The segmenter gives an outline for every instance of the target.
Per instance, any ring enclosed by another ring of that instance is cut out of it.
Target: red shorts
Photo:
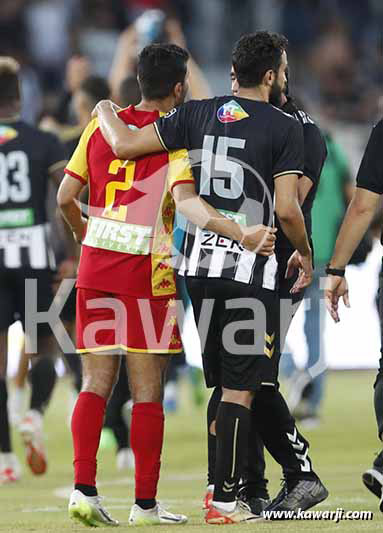
[[[82,353],[88,352],[115,351],[120,354],[121,350],[132,352],[163,353],[178,353],[182,351],[182,345],[176,318],[176,302],[175,298],[153,299],[139,299],[125,295],[108,293],[90,289],[77,288],[76,330],[77,338],[77,352]]]

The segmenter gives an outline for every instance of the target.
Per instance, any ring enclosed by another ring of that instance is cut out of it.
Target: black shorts
[[[256,390],[262,385],[276,385],[278,373],[279,355],[279,336],[278,329],[279,319],[278,296],[277,292],[225,279],[187,277],[186,282],[201,340],[205,379],[208,387],[222,386],[234,390]]]
[[[38,312],[47,311],[52,303],[53,295],[52,285],[53,279],[53,272],[50,270],[38,270],[27,268],[19,268],[15,269],[0,269],[0,331],[4,331],[17,320],[21,320],[24,330],[25,324],[25,314],[29,311],[25,309],[25,279],[37,279],[37,302],[36,307]],[[42,323],[38,325],[38,335],[48,335],[53,333],[48,323]]]

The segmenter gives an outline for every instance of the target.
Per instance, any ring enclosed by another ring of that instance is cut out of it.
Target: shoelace
[[[159,501],[157,501],[157,507],[159,514],[164,513],[166,515],[172,515],[179,516],[175,513],[172,513],[166,509],[166,507]]]

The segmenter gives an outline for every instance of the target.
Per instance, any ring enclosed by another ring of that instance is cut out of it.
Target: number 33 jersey
[[[302,174],[304,150],[302,126],[297,120],[269,104],[244,98],[228,96],[198,101],[191,101],[171,111],[154,124],[163,149],[172,150],[183,147],[188,150],[198,194],[223,214],[246,226],[261,224],[272,226],[274,217],[274,179],[289,174]],[[189,224],[184,243],[183,259],[180,268],[180,274],[201,277],[225,278],[274,290],[276,286],[277,263],[274,255],[268,258],[246,250],[239,243]]]
[[[46,208],[48,183],[50,175],[56,169],[65,166],[63,148],[56,137],[49,133],[44,132],[21,121],[4,121],[0,120],[0,269],[13,269],[25,268],[40,269],[53,269],[55,265],[54,255],[50,242],[50,227],[47,216]]]
[[[171,193],[172,187],[181,182],[194,182],[186,150],[158,153],[131,161],[118,160],[104,139],[98,126],[98,122],[95,118],[85,130],[65,172],[89,187],[88,212],[89,216],[86,234],[83,242],[77,282],[78,287],[143,298],[162,298],[175,295],[176,291],[172,258],[172,246],[175,206]],[[137,129],[155,121],[160,116],[158,111],[142,111],[131,106],[119,113],[119,117],[133,129]]]

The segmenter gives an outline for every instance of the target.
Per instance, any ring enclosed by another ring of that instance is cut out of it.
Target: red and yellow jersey
[[[86,235],[83,242],[77,282],[77,287],[92,289],[119,294],[125,294],[142,298],[165,297],[176,294],[174,274],[171,261],[175,205],[170,191],[177,184],[194,182],[186,150],[158,153],[131,161],[118,160],[104,139],[95,118],[86,128],[73,155],[66,168],[65,172],[89,186],[89,218]],[[134,130],[155,121],[159,116],[159,112],[140,111],[131,106],[119,113],[120,118]]]

